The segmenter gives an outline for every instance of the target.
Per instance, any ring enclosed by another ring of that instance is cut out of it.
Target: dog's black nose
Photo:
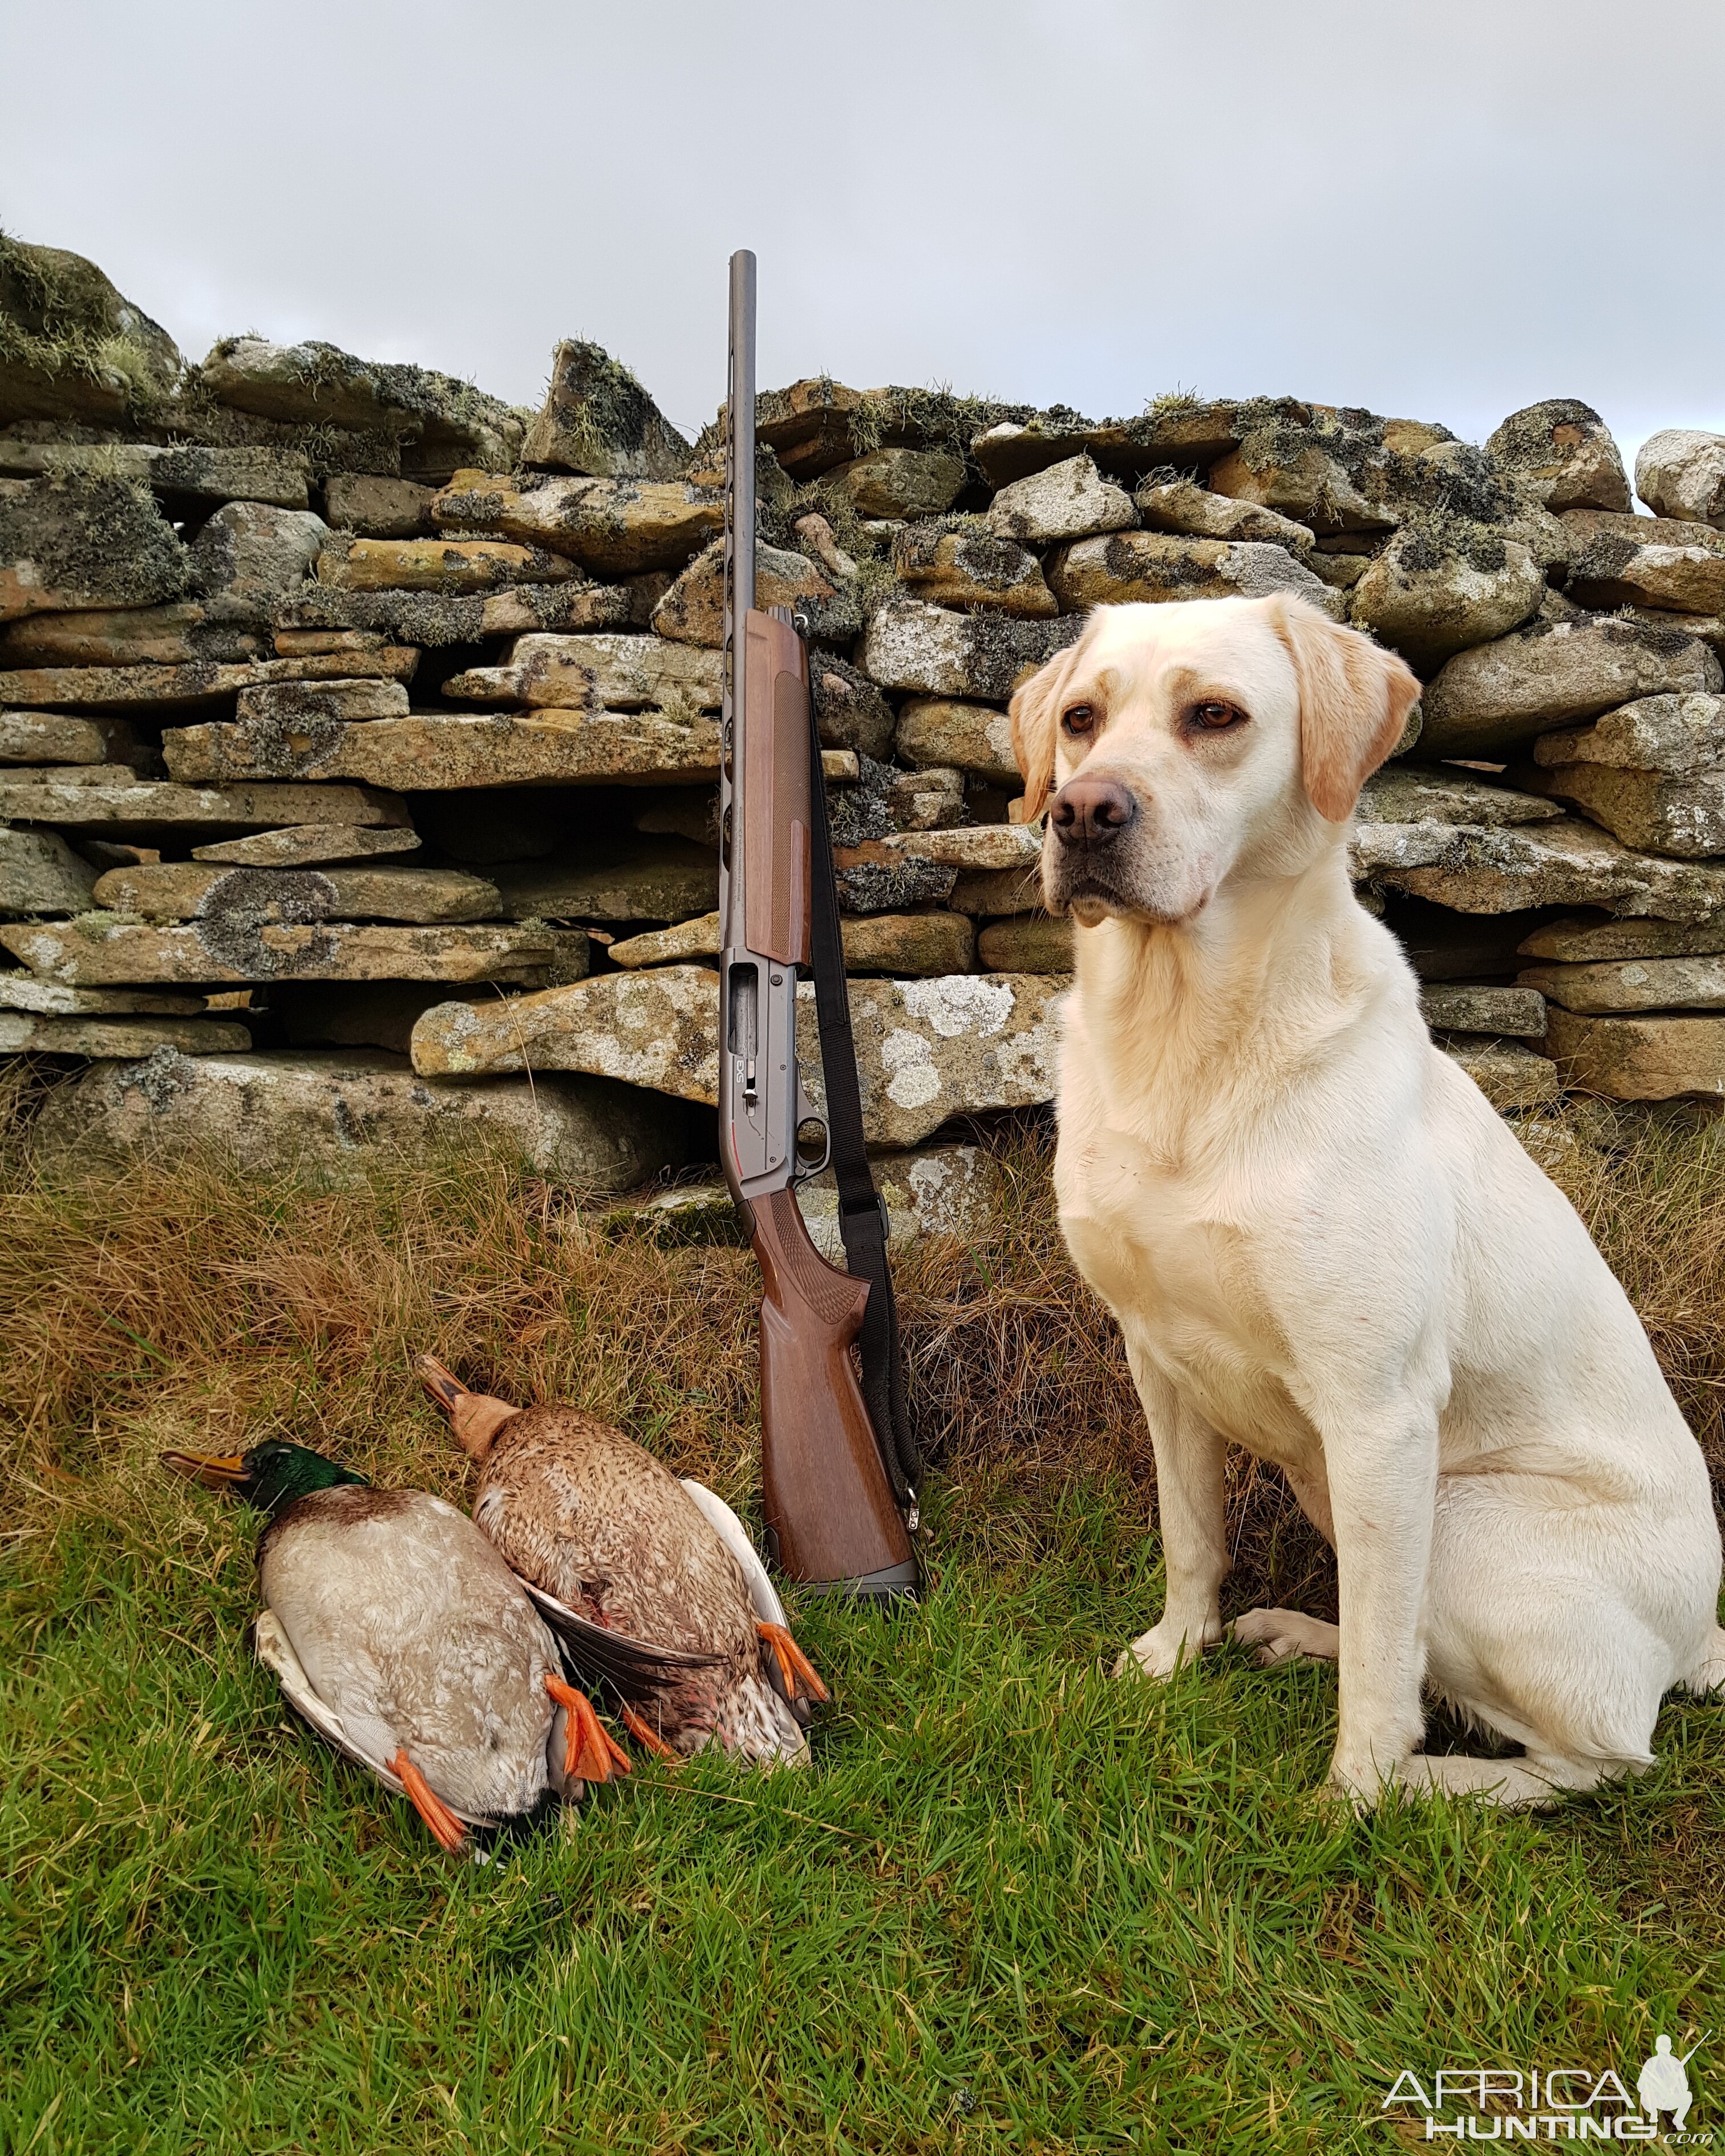
[[[1070,846],[1096,846],[1113,839],[1131,825],[1137,814],[1136,798],[1127,787],[1112,780],[1078,777],[1069,781],[1055,797],[1050,809],[1050,819],[1060,842]]]

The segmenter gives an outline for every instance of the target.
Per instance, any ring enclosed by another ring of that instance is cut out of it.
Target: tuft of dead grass
[[[333,1450],[376,1479],[416,1481],[459,1498],[466,1471],[410,1379],[411,1358],[428,1348],[475,1384],[511,1399],[568,1399],[619,1423],[681,1473],[697,1475],[747,1510],[759,1481],[754,1313],[759,1281],[748,1252],[720,1244],[666,1248],[647,1232],[601,1230],[602,1216],[494,1152],[473,1150],[387,1172],[337,1191],[237,1178],[219,1158],[136,1162],[117,1171],[14,1158],[2,1183],[8,1229],[0,1251],[8,1513],[28,1516],[35,1493],[62,1504],[67,1481],[170,1444],[229,1451],[278,1434]],[[1049,1132],[1033,1124],[991,1134],[1004,1195],[998,1217],[976,1240],[928,1239],[896,1266],[914,1413],[968,1544],[1006,1568],[1032,1564],[1059,1530],[1060,1493],[1080,1483],[1114,1486],[1123,1518],[1151,1522],[1154,1465],[1117,1327],[1073,1270],[1053,1214]],[[1538,1127],[1540,1150],[1625,1285],[1717,1475],[1725,1470],[1725,1127],[1624,1120],[1601,1149],[1579,1114]],[[1276,1470],[1236,1452],[1230,1464],[1231,1607],[1267,1599],[1334,1614],[1334,1562]]]

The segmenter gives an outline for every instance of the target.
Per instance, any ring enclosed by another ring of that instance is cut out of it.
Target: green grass
[[[930,1599],[899,1620],[812,1601],[798,1629],[834,1689],[807,1774],[754,1778],[705,1758],[670,1777],[654,1764],[479,1865],[443,1859],[409,1810],[294,1726],[243,1642],[254,1602],[249,1516],[153,1473],[157,1445],[282,1427],[366,1465],[459,1488],[459,1466],[406,1383],[400,1348],[426,1332],[472,1368],[578,1337],[590,1396],[740,1496],[747,1486],[744,1257],[580,1243],[505,1176],[478,1187],[423,1178],[332,1199],[149,1177],[57,1189],[12,1186],[8,1396],[18,1409],[0,1614],[0,2150],[64,2151],[1369,2149],[1400,2145],[1378,2107],[1401,2067],[1579,2063],[1633,2076],[1656,2033],[1725,2028],[1719,1866],[1725,1707],[1671,1706],[1651,1775],[1539,1820],[1455,1805],[1353,1820],[1317,1796],[1334,1731],[1334,1672],[1307,1665],[1263,1672],[1227,1650],[1161,1689],[1110,1681],[1098,1664],[1155,1611],[1161,1578],[1136,1453],[1106,1431],[1034,1465],[981,1433],[934,1495]],[[952,1322],[952,1280],[932,1258],[906,1273],[911,1343]],[[342,1294],[304,1267],[341,1234],[376,1235]],[[705,1397],[670,1409],[653,1389],[655,1338],[672,1372],[706,1364]],[[1702,2051],[1692,2127],[1716,2126],[1725,2076]],[[690,1286],[672,1348],[655,1294]]]

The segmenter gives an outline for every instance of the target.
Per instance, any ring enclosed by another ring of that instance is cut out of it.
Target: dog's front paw
[[[1114,1661],[1111,1673],[1115,1676],[1141,1676],[1161,1682],[1171,1677],[1183,1661],[1191,1662],[1219,1633],[1219,1626],[1199,1636],[1163,1622],[1132,1642]]]
[[[1402,1779],[1402,1762],[1383,1763],[1369,1753],[1345,1761],[1339,1751],[1332,1758],[1322,1794],[1337,1804],[1345,1804],[1358,1817],[1366,1817],[1386,1803],[1406,1802],[1409,1793]]]

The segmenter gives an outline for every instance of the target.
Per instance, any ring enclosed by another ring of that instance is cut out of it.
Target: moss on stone
[[[182,370],[178,352],[166,331],[128,302],[95,264],[64,250],[28,244],[0,230],[0,368],[33,384],[49,403],[64,403],[69,417],[90,416],[90,406],[119,413],[153,409],[166,403]]]

